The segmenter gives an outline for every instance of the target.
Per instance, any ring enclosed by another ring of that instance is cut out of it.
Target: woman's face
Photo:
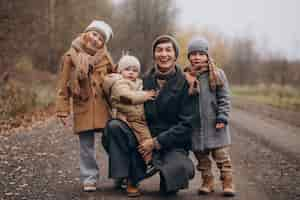
[[[158,65],[160,71],[161,70],[163,72],[169,71],[171,68],[175,66],[176,61],[175,50],[171,42],[166,42],[168,43],[161,43],[156,46],[154,52],[154,60],[157,65]]]
[[[96,51],[102,48],[104,44],[104,39],[103,37],[99,32],[95,31],[90,31],[86,33],[86,41],[87,39],[86,44],[87,48],[91,49],[92,50]]]

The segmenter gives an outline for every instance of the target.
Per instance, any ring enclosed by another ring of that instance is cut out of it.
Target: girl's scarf
[[[106,46],[100,49],[96,52],[94,50],[87,48],[86,42],[87,44],[87,42],[84,38],[84,34],[82,34],[74,40],[71,45],[71,49],[70,53],[74,66],[75,64],[76,72],[76,76],[78,80],[82,80],[88,78],[88,73],[92,70],[92,66],[95,66],[100,63],[100,62],[107,53],[107,51]]]

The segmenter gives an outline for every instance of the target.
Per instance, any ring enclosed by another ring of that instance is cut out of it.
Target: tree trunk
[[[51,71],[54,72],[57,70],[57,67],[55,63],[56,63],[55,58],[55,54],[56,48],[55,43],[56,45],[55,38],[55,14],[56,0],[49,0],[49,48],[48,61],[50,68]]]

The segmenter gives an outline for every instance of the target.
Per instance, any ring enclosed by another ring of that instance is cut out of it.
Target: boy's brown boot
[[[235,192],[233,182],[232,175],[227,175],[223,177],[223,195],[226,196],[231,197],[235,196]]]
[[[213,176],[209,176],[205,175],[207,176],[202,176],[202,184],[198,192],[201,195],[206,195],[212,192],[214,192],[214,178]]]
[[[137,197],[141,196],[141,194],[139,190],[137,185],[131,184],[133,183],[128,182],[126,192],[127,190],[127,196],[130,197]]]

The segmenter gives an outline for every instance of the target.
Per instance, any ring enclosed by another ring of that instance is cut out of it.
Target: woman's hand
[[[152,138],[148,139],[147,139],[141,143],[138,147],[138,150],[140,154],[141,154],[144,159],[147,158],[149,158],[149,155],[151,155],[154,148],[154,142]]]

